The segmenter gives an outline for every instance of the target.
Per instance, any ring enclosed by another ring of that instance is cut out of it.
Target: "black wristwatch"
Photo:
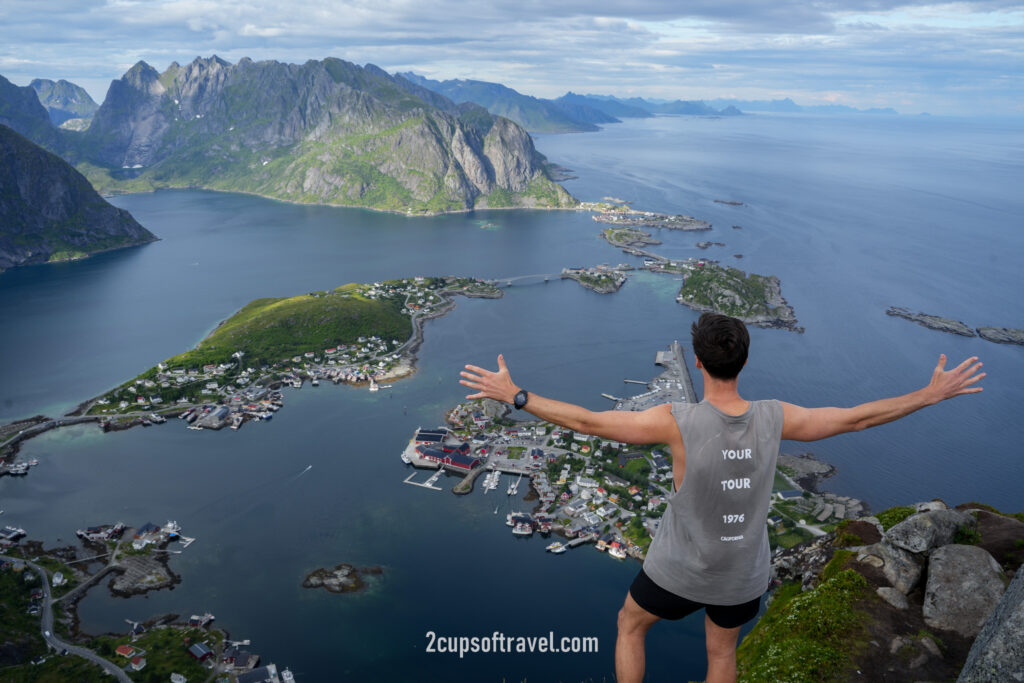
[[[525,407],[529,399],[528,391],[521,390],[515,395],[513,403],[514,407],[518,410],[520,410]]]

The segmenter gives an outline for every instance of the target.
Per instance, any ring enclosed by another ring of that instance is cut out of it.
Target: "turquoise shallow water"
[[[462,393],[455,379],[463,362],[488,363],[501,351],[524,386],[595,408],[608,407],[600,392],[626,393],[622,378],[648,379],[656,350],[686,333],[696,314],[673,303],[676,281],[639,273],[617,295],[601,297],[566,281],[511,288],[501,301],[461,300],[452,314],[428,323],[417,375],[380,394],[330,386],[291,392],[274,420],[232,433],[188,432],[181,423],[108,435],[86,428],[55,431],[28,443],[22,452],[42,462],[26,479],[0,479],[3,517],[47,541],[66,540],[84,523],[178,520],[197,543],[171,563],[185,580],[174,589],[124,601],[94,590],[80,605],[84,629],[124,629],[123,618],[211,610],[235,636],[252,638],[254,650],[310,680],[349,678],[606,680],[611,678],[615,614],[637,565],[620,563],[589,550],[550,557],[539,539],[515,540],[494,511],[494,494],[457,497],[401,484],[407,473],[397,456],[414,428],[436,424]],[[660,118],[611,126],[596,134],[539,137],[539,149],[581,176],[565,186],[584,200],[616,195],[653,209],[688,213],[714,222],[712,233],[658,233],[667,256],[706,255],[756,272],[777,274],[806,334],[752,329],[753,351],[740,388],[751,398],[774,396],[809,405],[845,405],[915,388],[927,380],[938,354],[982,356],[990,374],[984,394],[948,403],[892,425],[810,446],[784,443],[787,452],[810,450],[839,468],[827,489],[864,498],[876,508],[939,496],[952,503],[976,498],[1007,509],[1022,509],[1019,408],[1024,392],[1024,349],[940,334],[883,314],[893,304],[982,324],[1024,327],[1022,303],[1022,127],[1016,124],[934,119],[752,116],[735,119]],[[19,269],[0,275],[0,418],[64,410],[194,343],[249,299],[417,274],[459,274],[496,277],[557,272],[566,265],[637,260],[607,247],[588,214],[537,211],[491,212],[420,219],[357,210],[299,206],[239,195],[180,191],[116,198],[163,241],[74,263]],[[448,635],[595,635],[601,645],[597,655],[445,655],[424,653],[427,630]],[[704,666],[699,618],[656,628],[649,637],[652,680],[700,679]],[[300,589],[306,571],[343,562],[384,565],[385,576],[365,595],[337,596]],[[704,238],[728,245],[703,252],[693,245]]]

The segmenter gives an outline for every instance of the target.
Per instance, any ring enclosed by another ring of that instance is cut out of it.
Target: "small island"
[[[968,326],[962,322],[939,316],[922,313],[914,313],[905,308],[893,306],[886,310],[886,315],[907,319],[927,328],[973,338],[976,333]]]
[[[709,222],[698,219],[691,216],[660,213],[635,209],[629,206],[622,200],[615,200],[622,203],[598,202],[584,202],[579,205],[580,209],[596,212],[592,217],[595,221],[624,227],[641,228],[661,228],[688,231],[703,231],[710,230],[712,226]]]
[[[1024,330],[1001,327],[977,327],[977,333],[981,338],[994,343],[1024,345]]]
[[[701,241],[696,244],[696,247],[702,249],[706,249],[713,246],[723,247],[727,246],[723,243],[714,241]]]
[[[683,273],[684,281],[676,298],[677,302],[698,311],[711,311],[732,316],[758,327],[786,329],[803,333],[803,328],[798,326],[794,311],[782,296],[780,280],[775,276],[766,276],[742,271],[732,267],[724,267],[712,262],[692,260],[676,264],[675,271]]]
[[[973,329],[963,322],[939,316],[921,313],[914,313],[905,308],[893,306],[886,310],[887,315],[910,320],[930,329],[970,337],[977,336],[989,342],[1004,344],[1024,345],[1024,330],[1004,327],[983,326]]]
[[[601,233],[601,237],[614,246],[622,248],[628,247],[640,248],[646,246],[663,244],[660,240],[654,239],[651,234],[639,229],[638,228],[607,228]]]
[[[594,268],[564,268],[561,273],[561,278],[574,280],[584,287],[600,294],[609,294],[618,291],[627,279],[625,272],[630,266],[621,265],[614,268],[606,266],[598,266]]]
[[[359,591],[366,587],[365,576],[373,575],[378,576],[383,573],[383,568],[376,566],[359,568],[347,563],[341,563],[330,569],[324,568],[318,568],[306,576],[302,583],[303,588],[323,588],[329,592],[338,594],[343,593],[351,593]]]

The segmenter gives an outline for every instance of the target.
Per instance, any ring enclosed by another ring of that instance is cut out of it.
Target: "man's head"
[[[692,324],[691,331],[694,354],[699,360],[708,374],[717,379],[728,380],[735,379],[747,360],[749,344],[749,334],[743,322],[735,318],[715,313],[703,313],[697,322]]]

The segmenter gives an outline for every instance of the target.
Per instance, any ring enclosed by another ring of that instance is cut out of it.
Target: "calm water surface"
[[[673,303],[678,281],[639,273],[617,295],[600,296],[565,281],[511,288],[500,301],[460,300],[454,313],[428,324],[417,375],[379,394],[328,385],[291,392],[272,422],[219,433],[186,431],[181,423],[103,436],[95,427],[53,431],[26,444],[22,454],[42,460],[29,477],[0,479],[0,509],[35,538],[66,541],[84,523],[178,520],[197,543],[171,562],[185,580],[174,589],[124,601],[94,590],[80,605],[86,631],[124,630],[123,619],[211,610],[234,636],[249,637],[264,660],[290,666],[302,680],[409,678],[420,680],[609,680],[612,676],[615,614],[638,564],[617,562],[588,549],[550,557],[542,539],[516,540],[503,524],[505,510],[526,505],[492,494],[461,497],[404,485],[399,452],[417,425],[435,425],[462,394],[456,375],[463,362],[490,364],[503,351],[519,383],[541,393],[605,409],[600,393],[626,394],[622,378],[649,379],[656,350],[676,338],[686,341],[695,313]],[[892,304],[980,324],[1024,327],[1021,169],[1024,129],[1018,124],[939,119],[751,116],[733,119],[659,118],[615,124],[596,134],[539,137],[541,152],[579,173],[566,187],[583,200],[615,195],[652,209],[689,213],[714,222],[712,233],[657,233],[666,256],[705,255],[748,270],[779,276],[806,334],[752,329],[752,354],[740,388],[748,398],[776,397],[808,405],[846,405],[916,388],[927,381],[938,354],[982,356],[989,374],[983,394],[947,403],[895,424],[813,445],[783,444],[787,452],[810,450],[839,468],[827,489],[863,498],[876,508],[939,496],[952,503],[976,499],[1007,509],[1022,510],[1019,407],[1024,399],[1024,349],[933,332],[883,313]],[[164,192],[115,199],[163,241],[74,263],[17,269],[0,275],[0,419],[57,413],[198,342],[215,324],[252,299],[423,273],[499,277],[557,272],[564,266],[638,261],[605,245],[589,215],[569,212],[492,212],[418,219],[358,210],[297,206],[246,196],[201,192]],[[424,653],[427,630],[447,635],[595,635],[601,644],[598,655],[434,655]],[[648,638],[651,680],[698,680],[703,674],[702,617],[657,627]],[[383,565],[386,573],[367,593],[340,597],[299,587],[308,570],[341,562]],[[703,252],[693,245],[705,238],[728,245]]]

